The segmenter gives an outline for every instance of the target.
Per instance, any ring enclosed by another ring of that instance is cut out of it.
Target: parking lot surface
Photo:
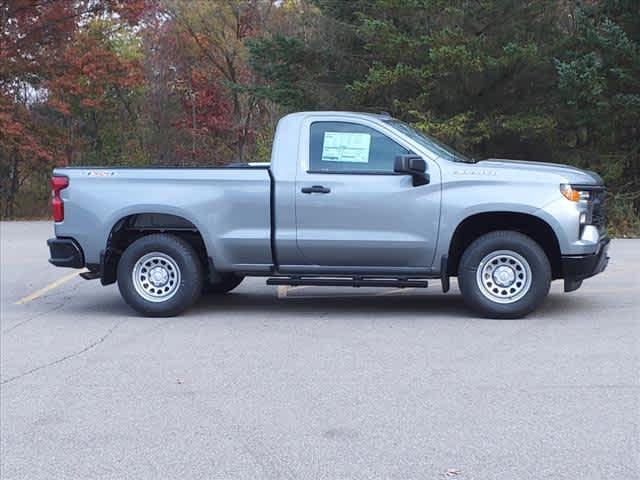
[[[53,234],[48,222],[1,222],[1,323],[1,478],[6,479],[444,479],[639,479],[640,471],[640,240],[614,240],[609,268],[572,294],[563,294],[561,282],[555,282],[545,306],[524,320],[491,320],[476,318],[465,309],[455,286],[443,295],[437,280],[427,289],[268,288],[262,279],[248,279],[229,295],[204,298],[182,317],[163,319],[137,317],[122,301],[115,285],[105,287],[49,265],[45,240]]]

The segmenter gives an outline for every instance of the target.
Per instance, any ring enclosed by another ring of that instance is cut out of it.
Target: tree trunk
[[[19,183],[18,180],[18,155],[17,151],[14,151],[13,161],[11,173],[11,181],[6,201],[5,210],[5,218],[9,218],[13,217],[15,209],[15,199],[17,192]]]

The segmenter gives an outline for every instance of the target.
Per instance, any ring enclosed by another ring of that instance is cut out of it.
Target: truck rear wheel
[[[511,231],[495,231],[484,235],[475,240],[465,251],[460,262],[458,273],[459,285],[466,304],[482,316],[493,318],[521,318],[536,309],[548,295],[551,279],[551,269],[549,261],[545,253],[537,243],[525,235]]]
[[[233,273],[219,273],[219,280],[214,282],[206,281],[203,288],[203,294],[222,294],[227,293],[235,288],[243,281],[244,277],[240,275]]]
[[[144,316],[165,317],[178,315],[196,302],[202,290],[203,278],[202,264],[197,254],[190,244],[177,236],[166,234],[151,234],[137,240],[127,247],[118,264],[118,286],[123,299],[134,309]]]

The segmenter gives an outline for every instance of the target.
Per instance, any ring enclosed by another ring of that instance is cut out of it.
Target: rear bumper
[[[82,249],[74,239],[68,238],[52,238],[47,241],[50,251],[50,255],[49,262],[55,266],[73,268],[82,268],[85,266],[84,255]]]
[[[565,284],[565,291],[567,292],[575,290],[580,287],[583,280],[593,276],[605,270],[609,260],[608,251],[610,241],[608,237],[599,242],[597,251],[595,254],[576,256],[562,256],[562,267]]]

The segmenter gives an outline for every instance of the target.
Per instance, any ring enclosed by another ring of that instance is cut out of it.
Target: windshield
[[[383,120],[390,126],[406,135],[435,154],[447,160],[452,161],[470,163],[474,163],[474,160],[460,153],[417,130],[404,122],[395,119]]]

